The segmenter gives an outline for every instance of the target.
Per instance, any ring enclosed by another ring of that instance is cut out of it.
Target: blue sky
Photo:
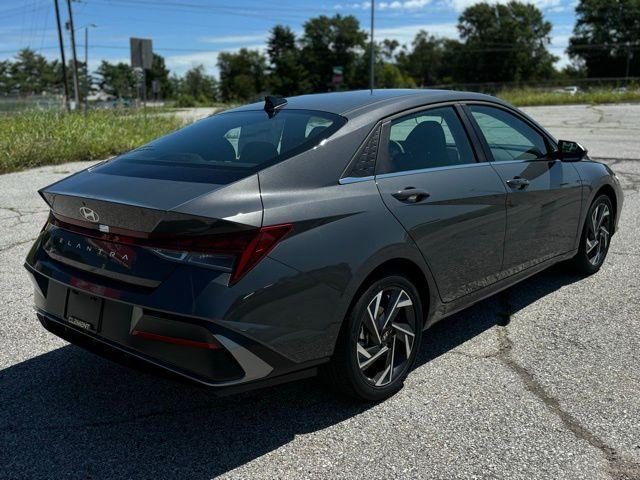
[[[217,74],[216,63],[218,52],[236,50],[243,47],[263,48],[270,28],[277,23],[286,24],[299,34],[305,19],[322,14],[331,15],[338,13],[355,15],[368,30],[370,4],[366,1],[344,0],[237,0],[233,1],[211,0],[81,0],[72,3],[79,47],[78,55],[83,58],[84,31],[79,28],[89,24],[96,24],[89,31],[89,63],[93,70],[102,58],[111,61],[129,61],[129,36],[153,38],[154,51],[164,56],[170,69],[180,74],[196,64],[203,64],[210,73]],[[477,0],[376,0],[376,39],[395,38],[402,44],[409,44],[417,31],[424,29],[435,35],[443,37],[457,37],[456,23],[460,12]],[[0,59],[10,58],[19,49],[28,46],[51,58],[58,57],[57,38],[53,0],[0,0]],[[559,67],[569,62],[564,52],[575,21],[575,0],[529,0],[543,10],[545,18],[553,23],[551,52],[560,57]],[[66,0],[60,0],[63,22],[67,19]],[[69,56],[68,37],[65,33]]]

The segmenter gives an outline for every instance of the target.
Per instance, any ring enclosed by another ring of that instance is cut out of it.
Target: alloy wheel
[[[586,238],[585,250],[588,261],[594,266],[598,266],[602,262],[607,251],[610,237],[610,227],[611,217],[609,208],[606,203],[598,203],[594,209],[589,220]]]
[[[381,290],[374,296],[367,306],[364,312],[356,345],[356,353],[359,370],[367,381],[378,388],[388,385],[403,374],[408,367],[411,356],[415,343],[415,334],[417,326],[415,310],[411,298],[404,289],[397,287],[389,287]]]

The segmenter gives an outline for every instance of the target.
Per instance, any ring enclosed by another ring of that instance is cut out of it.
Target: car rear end
[[[345,124],[341,117],[320,112],[294,111],[268,115],[260,111],[244,111],[211,117],[115,159],[92,167],[40,191],[52,212],[29,253],[25,265],[34,283],[37,316],[48,330],[72,342],[110,357],[131,359],[169,371],[207,385],[223,387],[261,380],[283,379],[294,372],[309,372],[323,359],[325,332],[290,321],[289,307],[302,304],[311,291],[322,297],[322,290],[311,278],[303,278],[296,290],[290,286],[302,274],[267,255],[296,233],[296,224],[263,225],[263,210],[258,171],[308,151]],[[306,340],[311,349],[301,354],[300,342]]]

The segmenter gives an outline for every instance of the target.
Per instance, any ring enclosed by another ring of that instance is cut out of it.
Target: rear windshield
[[[325,112],[302,110],[281,110],[272,119],[263,111],[246,111],[217,114],[153,141],[148,144],[97,167],[94,171],[107,174],[181,180],[206,183],[225,184],[238,180],[268,166],[312,148],[339,129],[346,121],[343,117]]]

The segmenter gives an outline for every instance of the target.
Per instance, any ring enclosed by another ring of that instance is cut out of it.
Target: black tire
[[[402,274],[391,273],[373,282],[366,288],[360,290],[342,328],[332,359],[322,372],[329,385],[341,392],[362,401],[379,401],[389,397],[402,388],[405,379],[415,362],[422,338],[423,312],[419,294],[412,282]],[[376,313],[376,322],[372,323],[367,308]],[[380,327],[376,336],[373,325]],[[379,376],[373,374],[380,367]],[[389,311],[396,313],[385,317]],[[395,308],[384,307],[393,304]]]
[[[610,198],[606,195],[600,195],[594,200],[589,209],[586,216],[580,241],[579,248],[577,253],[570,262],[572,269],[578,273],[585,275],[590,275],[596,273],[601,267],[605,259],[608,252],[615,214]],[[598,217],[605,211],[607,212],[599,223],[594,215]],[[598,243],[594,245],[594,241]]]

